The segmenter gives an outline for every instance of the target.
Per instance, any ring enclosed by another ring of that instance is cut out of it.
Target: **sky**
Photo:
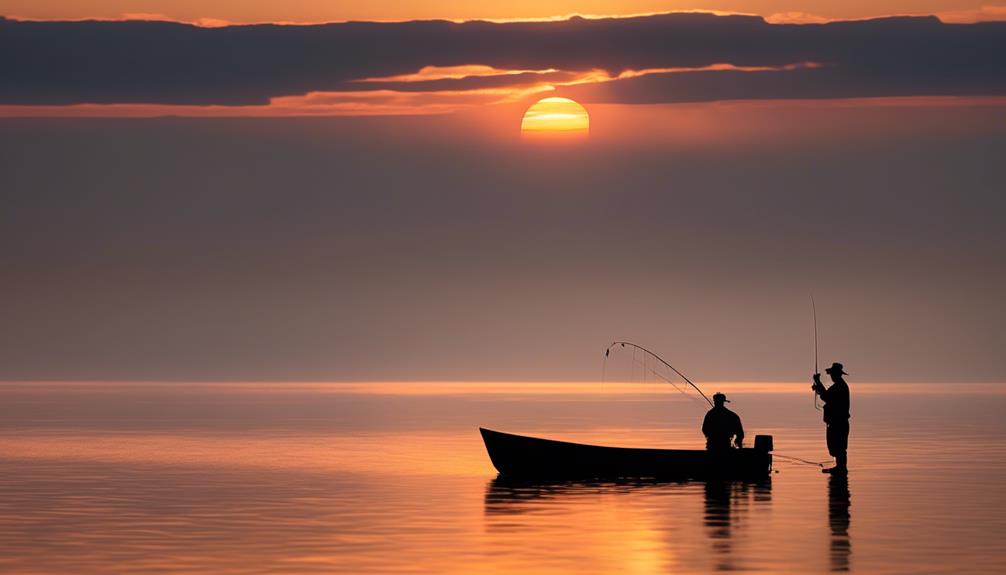
[[[514,0],[503,2],[473,2],[466,0],[415,0],[408,2],[393,0],[287,0],[280,2],[267,0],[107,0],[1,0],[0,13],[25,18],[54,20],[60,19],[154,17],[214,25],[227,23],[282,22],[311,23],[357,20],[374,21],[399,21],[419,19],[469,20],[474,19],[548,19],[576,14],[608,16],[695,10],[718,12],[757,14],[778,20],[807,21],[868,18],[908,14],[936,14],[949,20],[964,21],[1006,19],[1006,4],[992,0],[818,0],[812,1],[780,0],[720,0],[700,1],[678,0]]]
[[[597,380],[602,352],[612,339],[645,344],[697,381],[802,381],[814,368],[810,294],[818,304],[822,364],[842,360],[853,381],[1002,381],[1006,335],[1006,234],[1000,224],[1006,186],[1006,23],[993,22],[1002,5],[935,2],[693,4],[518,2],[478,6],[474,3],[20,2],[0,1],[0,52],[6,79],[0,86],[0,263],[0,380]],[[589,136],[557,143],[520,137],[524,110],[546,96],[575,99],[589,114]],[[373,22],[306,26],[223,26],[223,22]],[[709,9],[745,15],[681,14],[613,15]],[[526,22],[501,20],[559,17],[574,13],[609,16]],[[502,22],[460,22],[477,16]]]

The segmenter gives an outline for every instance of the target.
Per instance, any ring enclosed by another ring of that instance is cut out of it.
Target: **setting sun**
[[[586,109],[579,103],[570,99],[558,97],[550,97],[540,100],[527,109],[523,117],[521,125],[522,135],[567,135],[586,136],[589,132],[589,116]]]

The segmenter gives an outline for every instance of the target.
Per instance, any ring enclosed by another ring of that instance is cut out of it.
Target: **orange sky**
[[[545,18],[572,14],[611,15],[689,10],[713,10],[761,14],[776,20],[798,20],[865,18],[895,14],[938,14],[946,21],[964,21],[1006,19],[1006,2],[965,0],[821,0],[813,2],[790,0],[592,0],[517,0],[489,3],[460,0],[418,0],[407,2],[387,0],[344,1],[288,0],[281,2],[270,0],[44,0],[0,0],[0,14],[31,19],[58,19],[151,17],[217,24],[225,22],[307,22],[360,20],[455,19],[472,19]]]
[[[604,69],[557,70],[544,65],[536,69],[499,69],[481,63],[447,66],[428,65],[414,72],[359,77],[335,90],[277,91],[263,95],[259,103],[236,105],[211,100],[198,104],[137,99],[103,100],[77,99],[65,104],[0,102],[0,117],[35,116],[279,116],[439,114],[477,110],[488,105],[518,108],[517,116],[535,101],[548,96],[570,97],[585,103],[604,102],[579,89],[647,76],[664,76],[681,72],[770,72],[826,67],[825,63],[796,61],[782,66],[740,66],[724,63],[685,68],[648,67],[626,68],[615,74]],[[386,20],[420,18],[534,18],[578,13],[601,15],[642,13],[694,9],[730,11],[763,14],[771,21],[815,22],[823,18],[853,18],[900,14],[936,14],[948,22],[1006,18],[1006,2],[982,7],[959,0],[852,2],[823,1],[803,4],[800,12],[786,0],[762,0],[744,3],[728,0],[712,4],[688,4],[647,0],[574,2],[564,0],[533,2],[522,1],[485,4],[440,0],[394,3],[382,0],[373,2],[325,2],[298,0],[282,3],[255,0],[248,2],[174,0],[95,0],[89,3],[64,0],[0,0],[0,15],[40,19],[122,18],[133,19],[175,19],[211,27],[236,22],[315,22],[353,19]],[[956,105],[962,95],[981,103],[1003,105],[1001,96],[964,88],[949,100]],[[481,84],[436,85],[437,81],[475,78],[505,80]],[[920,96],[928,104],[932,96],[947,95],[937,90],[933,93],[897,92],[880,96]],[[850,97],[869,98],[872,94],[855,94]],[[745,99],[742,94],[720,100]]]

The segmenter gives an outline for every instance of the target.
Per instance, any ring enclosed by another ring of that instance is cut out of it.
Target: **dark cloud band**
[[[0,19],[0,104],[23,105],[117,104],[122,103],[201,105],[264,105],[275,97],[321,92],[345,92],[371,88],[357,81],[413,73],[427,66],[485,65],[504,70],[558,70],[548,80],[565,78],[568,73],[599,69],[613,76],[623,71],[660,68],[699,68],[721,63],[745,67],[778,67],[807,62],[821,63],[822,67],[756,71],[721,70],[663,73],[563,88],[561,92],[590,101],[641,103],[742,99],[938,95],[993,95],[1006,93],[1006,23],[944,24],[934,17],[885,19],[821,24],[769,24],[759,17],[669,14],[631,18],[510,23],[423,21],[399,23],[348,23],[308,26],[265,25],[204,28],[169,22],[24,22]],[[517,85],[531,80],[526,73],[498,77],[439,81],[421,86],[400,81],[380,88],[403,91],[474,89],[478,87]]]

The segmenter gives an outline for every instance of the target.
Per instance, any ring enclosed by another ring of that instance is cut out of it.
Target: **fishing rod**
[[[816,309],[816,304],[812,293],[811,295],[812,308],[814,331],[814,373],[819,376],[818,344],[818,327]],[[812,385],[814,408],[820,412],[821,409],[818,404],[818,395],[816,390]]]
[[[611,349],[619,345],[622,347],[630,346],[634,351],[638,349],[656,360],[671,370],[680,377],[699,393],[712,408],[714,404],[704,393],[701,389],[683,374],[658,355],[644,347],[634,343],[626,341],[615,341],[609,345],[605,352],[605,367],[606,361],[610,354]],[[661,377],[657,372],[651,372]],[[674,383],[667,380],[670,383]]]
[[[665,360],[655,353],[644,347],[634,343],[626,341],[615,341],[606,348],[602,373],[606,374],[606,363],[612,349],[616,346],[624,347],[628,346],[632,348],[634,353],[636,349],[653,358],[671,370],[686,382],[701,395],[710,406],[713,406],[713,402],[706,396],[702,390],[682,373],[671,365]],[[797,457],[773,453],[773,456],[795,463],[799,463],[812,466],[823,467],[823,463],[811,461]],[[674,386],[673,382],[667,379],[661,374],[645,365],[645,355],[644,357],[644,372],[649,371],[654,375],[663,379]],[[814,310],[815,326],[815,374],[817,371],[817,364],[816,309]],[[816,393],[815,396],[815,407],[817,407],[816,402]],[[635,363],[635,356],[633,360]]]
[[[692,394],[687,393],[687,389],[682,389],[677,383],[667,378],[664,374],[649,366],[645,366],[645,359],[648,355],[643,355],[644,359],[644,366],[641,366],[641,370],[644,376],[644,382],[646,381],[645,376],[647,372],[669,384],[670,384],[677,390],[690,400],[695,402],[701,406],[703,404],[703,400],[696,397]],[[634,360],[634,364],[638,364],[638,361]]]

